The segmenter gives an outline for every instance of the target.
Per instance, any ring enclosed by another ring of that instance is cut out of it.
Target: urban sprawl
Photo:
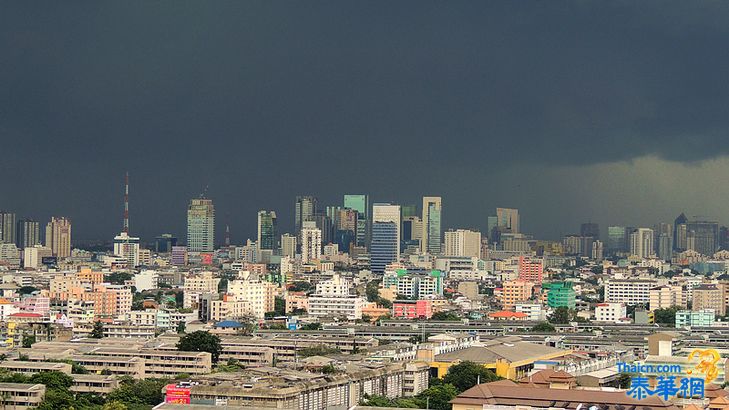
[[[559,241],[539,240],[521,229],[519,209],[499,208],[484,218],[485,232],[471,227],[444,227],[441,221],[447,205],[439,196],[427,196],[417,205],[371,202],[368,195],[345,195],[340,204],[324,205],[314,196],[298,196],[292,203],[296,226],[288,233],[278,227],[276,210],[261,210],[257,215],[257,236],[244,244],[232,243],[226,226],[223,241],[216,242],[215,203],[204,195],[188,202],[186,239],[168,233],[144,241],[130,230],[127,195],[121,230],[108,248],[75,246],[70,217],[58,216],[45,223],[23,217],[22,210],[0,211],[0,405],[4,408],[131,410],[142,409],[335,409],[420,408],[464,410],[544,409],[729,409],[729,391],[725,390],[729,349],[729,228],[706,218],[684,216],[650,227],[602,226],[588,221]]]

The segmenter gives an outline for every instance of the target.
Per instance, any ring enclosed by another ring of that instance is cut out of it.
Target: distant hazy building
[[[303,263],[308,263],[315,260],[319,260],[321,257],[322,241],[321,229],[317,228],[315,222],[311,221],[304,221],[301,231],[301,258]]]
[[[16,224],[16,214],[11,212],[4,211],[0,211],[0,243],[11,243],[15,244]]]
[[[599,225],[596,223],[589,222],[581,224],[580,231],[580,235],[584,237],[591,237],[596,240],[600,239],[600,234]]]
[[[203,198],[198,198],[190,201],[187,213],[187,248],[189,252],[212,252],[214,249],[214,238],[215,212],[212,200]]]
[[[15,241],[16,245],[19,249],[23,249],[27,247],[31,247],[40,244],[40,226],[39,222],[28,219],[22,219],[17,221]]]
[[[681,251],[686,250],[686,232],[685,225],[688,221],[688,219],[684,213],[681,213],[674,221],[673,242],[675,251]]]
[[[423,197],[422,224],[422,230],[421,249],[422,253],[440,254],[442,249],[441,234],[441,225],[442,203],[441,197]]]
[[[369,233],[370,225],[370,207],[368,195],[360,194],[353,195],[344,195],[344,207],[350,209],[355,210],[357,214],[356,241],[356,246],[363,247],[368,245],[370,232]]]
[[[400,206],[388,203],[377,203],[373,205],[372,224],[372,234],[370,254],[370,267],[372,272],[383,273],[386,265],[399,260],[400,252]]]
[[[694,250],[705,256],[711,256],[719,249],[719,226],[717,222],[705,221],[690,221],[685,224],[686,236],[686,249],[690,250]]]
[[[630,235],[630,251],[631,255],[641,258],[649,258],[655,256],[654,249],[654,234],[652,229],[646,228],[636,228]]]
[[[257,243],[258,249],[272,250],[276,249],[276,228],[277,222],[276,213],[273,211],[260,210],[258,214],[257,226],[258,230]]]
[[[113,248],[114,252],[114,255],[121,257],[127,261],[127,266],[131,268],[135,267],[139,265],[140,245],[140,238],[136,237],[130,237],[126,232],[122,232],[114,238]]]
[[[281,236],[281,254],[283,257],[287,257],[291,258],[295,257],[297,244],[296,236],[292,235],[288,233],[286,233]]]
[[[173,246],[177,246],[177,238],[171,234],[167,233],[156,237],[155,240],[155,252],[160,253],[167,253],[171,252]]]
[[[594,260],[599,261],[603,259],[604,257],[604,247],[603,242],[599,240],[596,240],[592,242],[592,247],[591,258]]]
[[[519,213],[518,209],[502,208],[497,208],[496,211],[497,222],[499,227],[510,233],[520,233],[520,226]]]
[[[629,248],[629,240],[630,232],[632,228],[621,226],[608,226],[607,250],[609,254],[613,255],[620,253],[628,252]]]
[[[28,268],[37,269],[42,265],[42,261],[44,257],[49,257],[53,256],[53,251],[48,247],[37,245],[32,247],[26,247],[23,251],[23,267]]]
[[[313,221],[318,209],[318,201],[316,197],[312,196],[297,196],[295,206],[295,232],[298,238],[301,239],[300,234],[304,222],[309,221]]]
[[[45,242],[46,246],[52,250],[54,256],[61,258],[69,257],[71,253],[71,224],[70,220],[64,217],[52,217],[50,222],[46,226],[46,235]]]
[[[460,229],[458,230],[452,230],[445,232],[445,256],[464,256],[480,258],[481,248],[481,232],[461,229]]]

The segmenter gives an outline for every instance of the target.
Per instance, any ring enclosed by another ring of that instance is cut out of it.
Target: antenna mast
[[[129,192],[129,175],[128,170],[125,175],[125,181],[124,203],[123,226],[123,232],[128,234],[129,230],[129,196],[128,198]]]

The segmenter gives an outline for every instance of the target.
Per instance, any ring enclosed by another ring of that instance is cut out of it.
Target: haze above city
[[[8,2],[0,6],[0,125],[2,188],[0,206],[43,222],[53,214],[71,217],[76,240],[109,240],[121,230],[123,173],[130,172],[130,232],[147,240],[165,231],[184,237],[187,203],[206,189],[216,206],[219,241],[228,223],[234,243],[256,236],[256,212],[261,209],[276,210],[282,231],[293,231],[295,195],[317,195],[324,204],[341,204],[343,194],[369,194],[372,201],[419,204],[424,194],[443,197],[443,228],[484,228],[495,207],[519,208],[524,232],[551,239],[579,230],[580,222],[637,226],[672,221],[681,212],[729,224],[729,144],[725,144],[729,125],[729,54],[729,2],[704,3],[699,11],[689,2],[456,2],[347,2],[279,3],[246,1],[237,3],[189,2],[131,3]]]

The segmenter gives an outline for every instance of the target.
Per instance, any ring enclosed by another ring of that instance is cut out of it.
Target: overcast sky
[[[208,195],[216,203],[219,234],[229,222],[235,243],[255,236],[256,210],[275,209],[284,230],[292,228],[296,194],[317,194],[324,203],[339,204],[343,193],[369,193],[373,200],[417,203],[423,195],[442,195],[445,227],[483,227],[496,206],[520,208],[524,230],[550,239],[578,230],[580,223],[651,225],[685,212],[729,223],[729,1],[603,1],[309,1],[174,1],[147,2],[6,1],[0,4],[0,206],[45,222],[51,214],[72,217],[75,239],[110,238],[121,229],[123,173],[131,175],[131,232],[147,239],[165,231],[184,236],[186,202],[209,186]]]

